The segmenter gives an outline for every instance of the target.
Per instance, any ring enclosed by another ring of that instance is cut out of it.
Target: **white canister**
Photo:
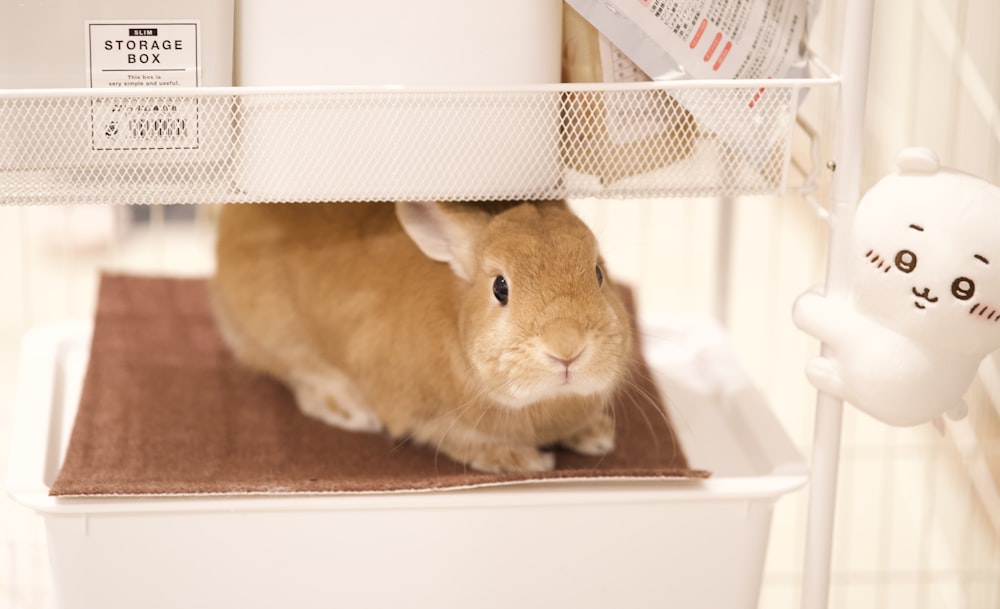
[[[556,187],[560,176],[558,94],[527,99],[501,95],[436,94],[426,97],[387,94],[367,101],[338,93],[317,97],[269,96],[244,98],[238,123],[242,135],[237,182],[251,198],[292,200],[501,197]],[[453,87],[463,91],[560,82],[562,0],[505,0],[501,2],[470,2],[466,0],[399,0],[326,2],[322,0],[241,0],[237,3],[235,72],[237,84],[247,86],[309,86],[342,85],[377,88],[396,85],[405,91],[425,87]]]

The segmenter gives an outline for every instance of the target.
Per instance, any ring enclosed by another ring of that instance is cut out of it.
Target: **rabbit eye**
[[[959,277],[953,281],[951,288],[952,293],[958,300],[969,300],[975,294],[975,285],[973,281],[965,277]]]
[[[915,253],[905,249],[898,252],[894,260],[896,267],[901,271],[905,273],[909,273],[913,271],[917,264],[917,258]]]
[[[502,305],[506,305],[509,297],[509,288],[506,279],[502,276],[498,276],[494,279],[493,286],[493,294],[497,301]]]
[[[599,286],[603,285],[604,281],[604,274],[600,266],[599,265],[595,267],[597,280]]]

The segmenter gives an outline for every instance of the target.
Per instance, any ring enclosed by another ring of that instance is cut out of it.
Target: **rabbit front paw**
[[[553,470],[555,466],[555,455],[550,452],[544,452],[529,446],[509,446],[493,444],[481,447],[468,461],[469,465],[478,470],[486,472],[537,472]]]
[[[369,409],[354,386],[344,379],[332,375],[320,381],[300,382],[293,387],[296,402],[303,413],[333,426],[350,431],[367,432],[380,432],[384,427],[376,413]]]
[[[578,433],[562,439],[560,443],[563,447],[580,454],[594,456],[602,456],[611,452],[615,447],[614,424],[613,419],[605,413],[595,423]]]

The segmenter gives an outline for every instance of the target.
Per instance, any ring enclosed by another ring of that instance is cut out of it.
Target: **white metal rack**
[[[446,199],[450,200],[696,196],[780,193],[787,189],[791,141],[799,99],[807,89],[836,84],[836,78],[825,73],[818,78],[747,81],[641,83],[622,85],[535,85],[522,88],[397,88],[319,87],[173,89],[140,95],[122,90],[21,90],[0,92],[0,203],[191,203]],[[728,119],[709,130],[677,104],[679,96],[689,105]],[[168,119],[158,108],[171,107]]]
[[[827,289],[832,293],[844,287],[846,236],[860,192],[861,143],[873,1],[847,0],[846,23],[852,42],[843,44],[839,77],[822,71],[820,78],[757,81],[656,83],[613,87],[597,85],[538,85],[521,89],[275,88],[227,88],[177,89],[138,96],[129,91],[69,90],[0,91],[0,204],[284,202],[289,201],[429,199],[503,199],[733,196],[745,194],[776,194],[800,187],[789,185],[788,167],[800,93],[813,87],[840,85],[830,221],[832,227]],[[820,609],[827,604],[842,404],[822,394],[818,399],[812,471],[803,609]],[[688,105],[719,109],[753,106],[755,120],[734,119],[728,129],[705,130],[664,100],[683,95]],[[153,124],[148,105],[173,104],[188,108],[187,123]],[[639,122],[624,139],[608,133],[612,114]],[[330,174],[329,158],[343,160],[342,172]]]

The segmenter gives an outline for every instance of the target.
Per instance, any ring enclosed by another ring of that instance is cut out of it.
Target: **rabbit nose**
[[[580,354],[568,359],[561,358],[553,355],[549,354],[549,357],[555,362],[560,364],[567,369],[579,358]]]
[[[568,320],[559,319],[547,324],[542,334],[542,341],[549,356],[567,366],[568,366],[580,356],[584,349],[585,345],[584,337],[578,325]]]

